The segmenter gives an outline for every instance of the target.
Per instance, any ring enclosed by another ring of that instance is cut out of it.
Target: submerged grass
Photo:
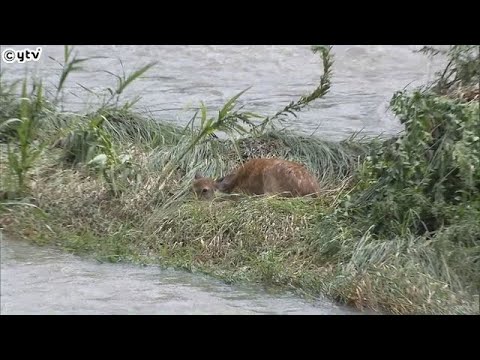
[[[93,255],[104,261],[128,261],[169,266],[210,274],[229,282],[252,281],[271,286],[292,289],[306,296],[325,296],[360,309],[372,309],[397,314],[478,314],[478,295],[480,287],[480,233],[479,162],[478,105],[421,93],[396,95],[394,104],[406,127],[406,134],[391,141],[349,139],[341,142],[329,142],[316,137],[303,136],[265,126],[276,116],[284,119],[289,112],[302,108],[328,91],[331,65],[325,48],[322,53],[330,71],[321,78],[322,84],[311,94],[255,125],[253,114],[236,109],[235,101],[229,101],[216,117],[209,117],[203,105],[199,128],[189,125],[183,128],[136,114],[129,103],[121,107],[107,103],[97,110],[84,114],[73,114],[60,111],[43,98],[40,112],[31,111],[35,120],[34,143],[18,137],[17,129],[3,128],[4,144],[0,144],[0,226],[9,233],[28,238],[39,244],[56,244],[71,252]],[[255,157],[279,157],[304,163],[320,180],[324,192],[319,199],[296,199],[219,195],[211,202],[197,201],[189,189],[196,171],[212,177],[222,176],[243,161]],[[9,148],[42,148],[23,175],[24,194],[18,199],[18,184],[8,160]],[[0,110],[2,124],[19,112],[18,99],[3,85]],[[215,136],[220,130],[237,134],[226,139]],[[37,91],[22,97],[38,101]],[[119,77],[119,86],[131,77]],[[239,123],[253,125],[250,131]]]

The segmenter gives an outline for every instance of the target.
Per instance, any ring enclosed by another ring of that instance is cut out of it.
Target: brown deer
[[[247,161],[225,177],[215,180],[201,176],[197,172],[193,184],[193,189],[197,196],[204,199],[209,199],[213,197],[216,190],[226,193],[245,193],[250,195],[277,194],[285,197],[316,196],[320,189],[317,179],[309,172],[305,166],[294,162],[280,159],[270,158],[259,158]]]

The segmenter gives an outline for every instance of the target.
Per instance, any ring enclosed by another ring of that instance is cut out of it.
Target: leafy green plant
[[[15,133],[15,137],[9,139],[7,148],[9,169],[15,174],[17,181],[17,188],[18,192],[23,193],[27,190],[27,185],[26,181],[29,170],[32,168],[35,161],[39,156],[44,148],[44,144],[35,140],[38,123],[38,117],[42,110],[43,102],[43,88],[41,83],[36,86],[36,94],[35,98],[27,95],[27,81],[24,80],[22,88],[22,96],[20,101],[19,118],[13,118],[6,121],[0,125],[0,129],[14,123],[16,124]],[[17,140],[18,144],[13,145],[13,140]]]
[[[15,127],[10,124],[5,123],[10,119],[18,117],[19,104],[17,100],[18,96],[17,91],[17,86],[21,81],[19,80],[8,83],[4,80],[4,69],[0,73],[0,141],[6,141],[7,138],[15,136]]]
[[[380,147],[368,157],[362,168],[362,174],[358,192],[355,199],[355,205],[375,223],[377,230],[394,231],[399,228],[396,224],[409,228],[418,233],[437,231],[442,226],[450,224],[451,220],[444,210],[448,205],[459,206],[479,199],[480,179],[480,129],[478,125],[479,111],[476,105],[459,103],[430,94],[417,91],[410,95],[403,92],[396,93],[392,101],[392,108],[405,126],[405,133],[395,142],[385,147]]]
[[[54,103],[57,104],[59,103],[59,95],[63,94],[63,90],[65,82],[70,74],[73,72],[82,70],[82,67],[78,65],[93,58],[78,58],[76,53],[72,56],[74,48],[65,44],[64,49],[64,58],[62,63],[52,57],[48,57],[56,62],[62,67],[62,71],[60,75],[58,83],[56,86],[56,91],[54,99]]]
[[[315,90],[311,93],[303,96],[295,102],[293,101],[290,103],[283,109],[274,114],[273,116],[264,118],[260,125],[258,125],[260,132],[264,131],[268,125],[273,125],[275,121],[284,122],[287,118],[288,115],[296,116],[295,112],[299,112],[313,101],[323,97],[327,94],[331,86],[331,79],[333,71],[332,69],[334,61],[331,51],[333,47],[324,45],[315,45],[311,48],[314,53],[320,53],[323,69],[323,74],[321,75],[319,84]]]
[[[105,122],[108,122],[104,116],[98,115],[89,120],[87,123],[80,123],[77,128],[69,132],[66,137],[62,140],[63,154],[62,160],[75,166],[80,163],[87,164],[100,171],[111,187],[112,191],[116,193],[114,174],[114,168],[120,161],[111,138],[111,135],[106,132],[103,126]]]
[[[432,89],[436,92],[442,94],[447,93],[453,89],[469,87],[474,86],[478,91],[478,86],[480,74],[480,45],[451,45],[446,49],[436,48],[427,45],[418,51],[433,57],[440,55],[446,56],[447,63],[443,70],[436,73],[437,77],[432,85]]]
[[[108,88],[107,89],[110,94],[110,99],[109,97],[101,108],[107,108],[112,105],[112,101],[115,99],[114,108],[117,108],[119,104],[119,100],[121,95],[127,87],[129,85],[135,80],[142,76],[146,72],[157,64],[157,62],[152,62],[136,70],[127,76],[122,62],[120,59],[120,63],[122,68],[122,76],[113,73],[109,71],[104,71],[113,76],[117,79],[117,85],[116,89]],[[140,100],[140,97],[135,97],[132,101],[128,101],[123,105],[122,110],[126,111],[131,108],[134,104]]]

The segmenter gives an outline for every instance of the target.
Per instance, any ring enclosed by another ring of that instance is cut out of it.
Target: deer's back
[[[241,166],[231,174],[224,178],[225,186],[228,192],[234,191],[260,195],[261,194],[277,194],[284,193],[285,196],[303,196],[319,192],[319,186],[315,177],[309,172],[305,166],[294,162],[280,159],[252,159]]]

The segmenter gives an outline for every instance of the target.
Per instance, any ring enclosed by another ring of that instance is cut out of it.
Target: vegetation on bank
[[[62,75],[52,99],[46,98],[41,82],[8,84],[0,78],[0,135],[1,143],[0,184],[0,225],[9,233],[28,238],[40,244],[54,243],[76,253],[93,254],[102,260],[152,263],[208,273],[230,282],[251,281],[293,289],[310,296],[324,296],[349,305],[398,314],[478,314],[478,296],[480,287],[480,141],[478,80],[480,73],[479,46],[456,46],[445,52],[447,64],[434,83],[410,92],[400,91],[392,95],[391,109],[405,126],[405,131],[396,138],[359,140],[355,137],[341,142],[329,142],[316,137],[301,136],[278,128],[310,103],[322,98],[330,89],[333,60],[330,47],[316,46],[324,70],[317,88],[272,116],[253,114],[238,106],[242,91],[212,116],[204,103],[186,127],[180,127],[135,114],[132,109],[134,101],[121,102],[120,97],[129,84],[151,68],[153,63],[127,76],[118,77],[117,87],[97,95],[104,100],[99,108],[86,114],[72,114],[61,110],[62,87],[71,71],[87,59],[80,59],[66,46]],[[277,156],[305,163],[320,179],[324,189],[321,199],[283,199],[274,197],[218,196],[212,202],[198,201],[189,190],[195,171],[211,176],[220,176],[245,159],[259,156]],[[432,56],[440,56],[440,49],[424,48]],[[221,132],[227,134],[226,139],[216,136]]]

